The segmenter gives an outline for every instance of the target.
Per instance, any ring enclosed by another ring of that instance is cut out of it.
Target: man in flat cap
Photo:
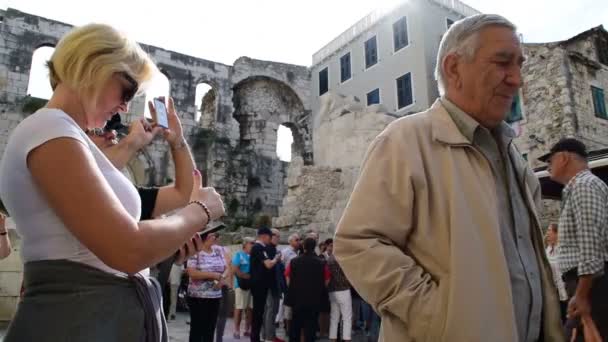
[[[564,185],[559,223],[559,264],[570,300],[568,310],[569,325],[576,325],[576,321],[593,320],[601,336],[608,339],[608,186],[590,171],[587,159],[588,155],[585,144],[573,138],[565,138],[556,143],[547,154],[538,159],[547,163],[552,180]],[[583,340],[580,332],[577,340]]]

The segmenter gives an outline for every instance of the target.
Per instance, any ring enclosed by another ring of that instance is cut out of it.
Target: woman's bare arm
[[[168,218],[138,222],[126,211],[102,175],[87,147],[77,140],[70,138],[58,138],[47,142],[30,152],[27,159],[28,167],[40,191],[65,225],[80,241],[108,266],[126,273],[135,273],[160,261],[172,254],[205,225],[208,219],[203,210],[197,205],[190,205]],[[209,200],[207,204],[213,215],[223,215],[223,204],[212,201],[215,191],[208,188],[201,191],[201,201]]]
[[[192,279],[197,280],[221,280],[221,275],[220,273],[212,272],[206,272],[197,270],[194,268],[186,268],[186,272]]]

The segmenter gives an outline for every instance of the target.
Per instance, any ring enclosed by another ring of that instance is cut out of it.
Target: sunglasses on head
[[[138,88],[138,82],[134,79],[127,73],[122,71],[121,76],[129,83],[129,87],[127,87],[123,86],[122,93],[122,99],[124,103],[127,103],[131,101],[137,92]]]

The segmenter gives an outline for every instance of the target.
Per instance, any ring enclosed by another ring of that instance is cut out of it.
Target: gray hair
[[[273,234],[281,236],[280,235],[280,231],[277,229],[276,228],[272,228],[271,230]]]
[[[255,241],[255,239],[250,237],[245,237],[243,240],[243,245],[242,243],[243,248],[249,243],[254,243]]]
[[[478,33],[489,26],[499,26],[506,27],[516,32],[516,26],[508,20],[500,15],[490,14],[479,14],[465,18],[454,23],[442,37],[439,47],[435,71],[435,77],[437,81],[440,95],[444,95],[446,87],[444,75],[443,64],[446,57],[454,53],[464,57],[470,61],[475,55],[478,49]]]
[[[290,243],[295,239],[300,237],[298,233],[294,233],[290,235],[288,239],[288,243],[289,241]]]

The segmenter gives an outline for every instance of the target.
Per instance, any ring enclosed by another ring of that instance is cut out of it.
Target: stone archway
[[[212,84],[208,82],[202,82],[197,84],[195,92],[195,108],[196,106],[195,122],[197,122],[197,126],[206,129],[214,129],[216,124],[219,105],[219,94],[217,88]]]
[[[276,131],[279,125],[283,124],[292,130],[295,143],[296,135],[301,149],[297,152],[304,153],[305,146],[304,137],[308,130],[297,122],[307,114],[302,101],[293,89],[281,81],[265,76],[254,76],[240,82],[233,87],[234,118],[239,122],[240,139],[239,144],[244,147],[249,147],[260,154],[271,158],[275,156],[276,146]]]
[[[294,155],[305,156],[306,152],[307,127],[302,118],[308,116],[302,101],[290,86],[281,81],[265,76],[254,76],[242,80],[233,87],[234,118],[239,124],[239,140],[228,169],[229,182],[234,185],[234,191],[227,195],[229,200],[239,204],[238,212],[250,221],[257,215],[264,213],[273,216],[278,215],[278,209],[287,191],[285,180],[289,163],[279,160],[276,152],[277,138],[277,131],[280,125],[290,128],[294,138],[293,151]]]

